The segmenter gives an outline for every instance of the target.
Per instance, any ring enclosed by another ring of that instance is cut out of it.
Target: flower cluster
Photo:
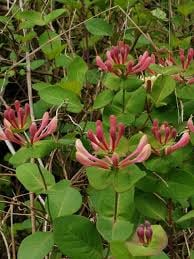
[[[110,119],[109,142],[105,137],[103,129],[102,123],[99,119],[96,123],[96,133],[93,133],[93,131],[89,130],[87,135],[95,152],[101,150],[105,153],[103,158],[99,158],[95,155],[90,154],[84,147],[82,143],[79,139],[76,142],[76,150],[77,148],[76,156],[77,160],[82,164],[86,166],[94,166],[106,169],[117,168],[124,168],[130,165],[143,162],[148,159],[151,153],[151,147],[149,143],[148,145],[148,140],[146,135],[142,136],[136,149],[130,154],[123,159],[120,160],[119,155],[115,151],[118,145],[121,138],[124,134],[125,128],[123,124],[118,124],[115,116],[111,114]]]
[[[178,73],[172,76],[174,79],[180,83],[193,84],[194,84],[194,77],[192,76],[185,75],[184,73],[189,67],[194,58],[194,50],[193,48],[189,48],[189,49],[186,56],[185,55],[184,49],[180,48],[182,49],[179,49],[179,58],[181,65],[182,70],[181,73]],[[162,66],[166,66],[179,65],[176,61],[174,57],[171,54],[170,57],[164,60],[162,59],[160,59],[160,63]]]
[[[136,231],[137,237],[138,235],[139,242],[145,246],[149,245],[152,239],[153,233],[151,225],[149,221],[145,221],[145,223],[140,225],[137,229]]]
[[[38,126],[35,122],[31,122],[28,126],[30,110],[29,104],[25,104],[25,108],[22,108],[19,101],[15,101],[15,110],[10,107],[7,108],[4,113],[4,128],[2,132],[0,132],[0,140],[8,140],[14,143],[18,144],[22,146],[28,144],[32,144],[38,141],[55,132],[55,131],[57,127],[57,118],[55,117],[50,120],[48,111],[47,113],[46,111],[43,116],[40,124]],[[28,129],[29,129],[29,134],[28,134],[24,131]]]
[[[137,64],[135,64],[133,60],[129,59],[129,55],[130,49],[128,45],[121,41],[119,41],[117,45],[118,46],[113,46],[110,50],[106,52],[106,56],[107,58],[105,62],[103,62],[101,58],[98,56],[96,58],[96,63],[98,67],[102,70],[106,72],[110,72],[120,77],[120,76],[127,77],[128,75],[141,73],[142,72],[146,70],[150,65],[151,64],[155,63],[155,56],[152,54],[150,57],[148,52],[146,51],[141,55],[139,56]]]
[[[160,127],[158,121],[159,120],[154,120],[153,123],[152,127],[152,131],[153,135],[158,142],[164,150],[164,154],[167,155],[168,155],[177,150],[185,146],[189,143],[190,139],[189,133],[187,132],[183,133],[181,137],[177,143],[175,143],[175,140],[177,136],[177,132],[175,128],[171,127],[167,122],[162,123]],[[154,149],[155,153],[160,154],[160,150],[155,150]]]

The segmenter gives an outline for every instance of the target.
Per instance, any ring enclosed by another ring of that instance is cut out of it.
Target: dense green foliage
[[[194,2],[190,0],[163,0],[159,1],[145,0],[103,0],[7,1],[0,1],[0,103],[1,107],[0,150],[0,258],[27,259],[60,259],[64,258],[79,259],[179,259],[194,258],[194,241],[193,237],[194,217],[194,166],[193,162],[194,128],[191,115],[194,114]]]

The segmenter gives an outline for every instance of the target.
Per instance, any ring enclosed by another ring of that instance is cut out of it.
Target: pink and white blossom
[[[108,72],[110,72],[118,76],[123,76],[127,77],[128,75],[141,73],[142,72],[146,70],[151,64],[155,63],[155,57],[152,53],[151,57],[148,52],[149,51],[145,51],[142,55],[139,56],[138,61],[135,65],[135,62],[131,59],[129,59],[129,56],[130,48],[128,45],[121,41],[119,41],[117,45],[118,46],[113,46],[106,54],[106,60],[104,63],[100,56],[96,56],[96,63],[99,68],[103,71]]]
[[[122,123],[118,124],[115,116],[111,114],[110,119],[109,142],[106,138],[103,130],[103,126],[101,121],[99,119],[96,123],[96,134],[91,130],[89,130],[87,135],[95,152],[101,150],[104,152],[104,156],[102,158],[98,158],[97,155],[93,155],[88,152],[85,148],[79,138],[76,142],[76,158],[79,162],[85,166],[94,166],[106,169],[117,168],[124,168],[130,165],[137,163],[141,163],[148,159],[151,154],[151,147],[149,143],[148,145],[148,140],[146,135],[142,136],[136,149],[130,154],[124,158],[119,156],[116,150],[117,146],[118,146],[121,139],[124,134],[125,127]]]
[[[159,124],[157,120],[154,120],[153,123],[152,127],[152,131],[153,135],[155,138],[161,145],[165,155],[168,155],[177,150],[186,146],[190,141],[190,136],[188,132],[183,133],[181,137],[178,141],[179,142],[175,142],[177,137],[177,133],[176,129],[170,126],[169,125],[167,122],[162,123],[160,127]],[[156,150],[156,152],[154,153],[160,154],[160,150]]]

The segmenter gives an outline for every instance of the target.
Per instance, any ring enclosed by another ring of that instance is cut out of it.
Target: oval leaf
[[[109,104],[112,100],[114,96],[114,95],[113,91],[109,90],[105,90],[99,94],[94,102],[93,109],[99,109],[104,107]]]
[[[82,203],[82,197],[78,191],[70,186],[70,182],[66,181],[67,180],[63,180],[52,186],[48,192],[47,205],[49,200],[49,207],[52,219],[62,216],[66,215],[70,215],[76,212],[80,207]]]
[[[37,232],[31,235],[30,235],[23,240],[19,248],[18,253],[18,259],[22,259],[26,258],[31,259],[43,259],[43,257],[47,255],[51,250],[54,244],[53,235],[53,233],[51,232]]]
[[[167,209],[163,202],[154,196],[154,195],[146,193],[140,193],[136,195],[135,200],[135,204],[138,211],[143,215],[147,217],[152,218],[158,220],[165,220],[165,219],[167,215]]]
[[[101,36],[111,36],[113,32],[112,31],[112,25],[109,24],[104,20],[100,18],[93,18],[91,19],[86,22],[85,21],[85,25],[87,29],[91,34]]]
[[[16,168],[16,175],[18,179],[24,186],[27,190],[38,194],[41,193],[46,193],[46,191],[44,183],[45,182],[47,189],[48,189],[55,184],[55,180],[53,175],[43,167],[40,167],[42,173],[42,177],[41,175],[41,174],[37,165],[35,164],[30,163],[26,163],[21,165]],[[43,175],[44,179],[44,180],[42,178]]]
[[[74,259],[103,259],[102,252],[102,243],[99,235],[96,229],[94,224],[92,224],[89,220],[81,216],[73,215],[71,216],[66,216],[58,218],[54,221],[54,240],[63,254]]]

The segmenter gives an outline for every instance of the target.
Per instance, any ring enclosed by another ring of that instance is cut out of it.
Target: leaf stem
[[[52,222],[52,219],[50,207],[49,197],[47,192],[48,190],[46,182],[40,166],[38,162],[37,165],[37,166],[42,179],[46,194],[47,198],[47,202],[48,212],[51,222]]]
[[[123,104],[122,102],[123,107],[122,105],[122,111],[124,114],[125,110],[125,89],[123,89],[123,93],[122,100]]]
[[[117,217],[118,203],[119,193],[117,192],[115,192],[115,203],[114,212],[114,216],[113,220],[114,218],[114,224],[116,221]]]

